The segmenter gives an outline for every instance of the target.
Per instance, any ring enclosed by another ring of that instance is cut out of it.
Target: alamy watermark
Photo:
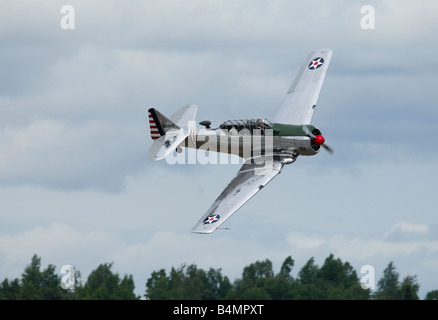
[[[250,159],[255,166],[255,175],[263,175],[270,172],[275,165],[273,159],[274,152],[273,139],[273,129],[266,129],[263,131],[256,129],[252,131],[246,129],[230,134],[227,129],[222,129],[220,134],[211,130],[205,129],[197,130],[194,128],[187,138],[185,148],[177,147],[165,158],[166,162],[171,165],[178,164],[241,164],[242,159]],[[171,132],[165,139],[164,146],[168,140],[169,148],[172,148],[171,144],[175,139]]]
[[[362,274],[366,274],[362,277],[361,276],[360,282],[362,289],[369,289],[374,290],[375,288],[375,271],[373,266],[369,265],[363,265],[360,270],[361,275]]]
[[[62,266],[60,271],[61,275],[61,280],[60,285],[62,289],[69,290],[74,290],[75,286],[75,271],[73,266],[69,265],[65,265],[63,266]]]
[[[75,29],[75,10],[73,6],[71,5],[65,5],[61,7],[60,13],[63,14],[63,15],[60,21],[60,27],[65,30],[71,29]]]
[[[257,129],[251,131],[247,129],[240,130],[238,133],[232,134],[226,129],[221,129],[222,134],[218,134],[207,129],[202,129],[194,133],[190,134],[187,141],[191,148],[181,149],[176,149],[170,156],[166,157],[166,163],[171,164],[237,164],[240,162],[234,158],[229,159],[228,154],[236,155],[246,159],[250,158],[254,159],[254,163],[261,165],[268,160],[272,160],[273,148],[273,129],[265,129],[263,133]],[[172,141],[172,137],[164,139]]]
[[[363,7],[362,5],[360,12],[365,15],[361,18],[360,24],[362,29],[365,30],[371,30],[375,29],[375,10],[373,6],[369,5],[364,5]]]
[[[363,5],[360,10],[360,12],[363,16],[360,21],[360,25],[363,30],[371,30],[375,29],[375,10],[373,6],[369,5]],[[63,15],[60,21],[60,27],[65,30],[71,29],[75,29],[75,8],[71,5],[63,5],[60,10],[60,13]]]
[[[369,30],[375,29],[375,10],[373,6],[369,5],[363,5],[360,10],[360,13],[364,15],[361,19],[360,25],[363,30]],[[75,8],[71,5],[63,5],[61,8],[60,13],[63,14],[60,23],[61,28],[65,30],[71,29],[75,29]]]

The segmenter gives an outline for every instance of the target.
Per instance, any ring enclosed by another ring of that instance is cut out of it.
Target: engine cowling
[[[312,125],[308,125],[294,126],[290,125],[287,127],[289,130],[289,135],[280,136],[281,144],[284,149],[290,151],[294,150],[301,155],[314,155],[318,153],[322,147],[323,147],[332,154],[333,150],[325,144],[325,139],[322,135],[319,129]]]

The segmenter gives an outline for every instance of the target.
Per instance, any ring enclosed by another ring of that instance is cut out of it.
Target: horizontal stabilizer
[[[195,105],[186,105],[175,112],[170,119],[166,117],[157,110],[153,108],[148,110],[151,130],[151,136],[154,142],[149,151],[148,158],[153,161],[160,160],[164,158],[178,147],[185,139],[189,134],[189,133],[196,125],[195,119],[197,108]]]
[[[164,158],[169,154],[176,149],[181,142],[183,142],[188,135],[183,129],[178,129],[174,130],[172,129],[167,132],[162,136],[155,140],[149,151],[148,156],[149,160],[155,161],[160,160]]]

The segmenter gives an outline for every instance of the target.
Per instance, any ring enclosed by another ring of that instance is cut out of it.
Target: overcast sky
[[[319,266],[329,254],[351,263],[358,273],[364,264],[375,267],[376,283],[391,260],[401,276],[417,275],[422,299],[429,290],[438,289],[438,217],[436,212],[438,111],[437,105],[438,3],[434,1],[316,1],[208,1],[202,0],[168,1],[23,1],[3,0],[0,9],[0,279],[19,277],[34,253],[40,255],[43,266],[73,264],[82,274],[82,281],[101,263],[114,262],[113,271],[134,276],[137,294],[145,294],[145,283],[152,271],[194,263],[201,268],[218,268],[233,281],[253,261],[271,259],[276,273],[289,254],[295,261],[294,276],[312,256]],[[333,157],[323,150],[315,157],[300,157],[223,225],[228,231],[219,230],[208,236],[189,232],[239,169],[239,165],[169,165],[166,161],[149,162],[146,155],[152,143],[149,133],[147,108],[154,107],[167,116],[188,103],[198,105],[197,121],[211,120],[215,126],[224,120],[261,117],[272,118],[309,52],[322,48],[333,49],[333,55],[313,119],[335,151]],[[361,7],[370,4],[375,9],[375,29],[363,29]],[[61,8],[68,3],[74,7],[74,29],[63,29]]]

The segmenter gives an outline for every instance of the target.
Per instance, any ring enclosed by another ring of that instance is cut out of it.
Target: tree
[[[384,270],[382,278],[378,281],[377,288],[376,292],[374,293],[373,298],[379,300],[399,300],[401,297],[399,289],[399,275],[396,271],[393,262],[391,261]]]
[[[419,286],[416,279],[416,276],[409,276],[405,277],[402,283],[399,282],[399,274],[396,270],[392,260],[385,269],[382,277],[378,282],[377,289],[372,298],[380,300],[407,300],[418,299],[417,293],[419,289]]]
[[[21,299],[21,288],[20,283],[18,278],[17,278],[12,281],[8,282],[10,280],[6,279],[1,283],[0,290],[0,300],[17,300]]]
[[[419,286],[419,285],[417,281],[416,276],[406,276],[400,286],[400,291],[401,299],[404,300],[419,300],[418,294]]]
[[[318,272],[317,277],[322,280],[326,292],[325,299],[369,299],[369,290],[365,290],[361,288],[357,274],[353,267],[347,262],[343,263],[340,258],[335,259],[332,253],[325,260],[324,264]]]
[[[318,272],[319,268],[315,263],[313,257],[311,257],[298,273],[299,281],[302,284],[308,284],[315,283],[317,279],[318,275]]]
[[[22,299],[29,300],[35,300],[41,297],[40,287],[41,287],[42,278],[40,270],[41,260],[37,255],[33,255],[32,259],[30,264],[26,266],[22,274],[21,283],[22,283],[21,288],[21,295]]]
[[[112,263],[100,265],[96,270],[92,271],[84,287],[80,282],[81,275],[79,271],[75,270],[75,290],[66,290],[61,288],[61,275],[56,274],[56,267],[50,263],[45,270],[41,270],[41,258],[36,254],[32,256],[30,264],[25,267],[20,279],[17,278],[11,281],[4,279],[0,284],[0,300],[63,300],[86,299],[140,299],[134,293],[135,286],[132,275],[125,275],[122,279],[118,274],[111,271]]]
[[[318,277],[323,279],[334,286],[342,286],[346,288],[350,287],[359,281],[356,273],[352,266],[347,262],[343,263],[339,258],[335,259],[333,254],[330,254],[325,260],[323,265],[318,272]]]
[[[134,294],[134,283],[132,275],[126,275],[121,279],[118,273],[113,273],[111,270],[113,263],[105,263],[98,266],[97,269],[91,272],[83,288],[77,288],[77,299],[90,300],[133,300],[140,298]]]
[[[295,263],[291,256],[288,256],[283,263],[281,267],[280,272],[277,276],[277,277],[291,281],[293,278],[291,274],[294,263]]]
[[[361,288],[357,274],[353,267],[347,262],[342,262],[340,258],[336,258],[331,253],[325,260],[321,268],[316,265],[313,257],[304,265],[298,274],[298,284],[296,287],[296,299],[315,300],[324,300],[368,299],[369,297],[369,290],[365,290]]]
[[[63,299],[68,295],[68,291],[62,289],[60,285],[60,277],[56,273],[56,267],[50,263],[47,268],[41,273],[41,279],[40,298],[46,300],[59,300]]]
[[[118,294],[117,299],[122,300],[137,300],[141,297],[135,295],[134,290],[135,290],[135,286],[134,282],[133,277],[132,275],[125,275],[120,282],[119,286],[119,290]]]
[[[431,291],[430,291],[426,294],[425,299],[426,300],[438,300],[438,290],[433,290]]]
[[[41,259],[38,255],[34,254],[31,259],[31,263],[25,267],[20,279],[17,278],[12,281],[5,279],[0,286],[0,299],[15,300],[52,300],[73,299],[73,293],[62,289],[60,285],[60,277],[56,273],[56,267],[50,264],[41,272]]]
[[[321,286],[318,274],[319,272],[319,267],[315,263],[313,256],[307,262],[301,269],[298,274],[296,294],[296,299],[305,300],[315,300],[324,299],[324,290]]]
[[[419,300],[418,294],[419,286],[416,276],[406,276],[400,284],[399,279],[399,274],[396,270],[392,260],[385,269],[382,278],[378,281],[377,290],[372,296],[373,299],[384,300]]]
[[[40,268],[41,266],[41,258],[34,254],[30,264],[26,266],[21,278],[20,299],[31,300],[57,300],[64,299],[66,294],[59,285],[60,281],[59,277],[55,272],[56,269],[54,265],[49,264],[47,268],[41,272]]]
[[[146,281],[146,291],[145,298],[152,300],[164,300],[169,299],[168,284],[169,280],[164,269],[160,269],[159,271],[153,271],[150,278]]]
[[[244,268],[242,275],[242,279],[235,280],[234,291],[234,298],[237,299],[251,300],[272,299],[271,293],[275,285],[275,280],[274,273],[272,269],[272,263],[268,258],[264,261],[257,261]]]
[[[173,266],[168,277],[164,268],[157,272],[153,272],[146,283],[146,291],[145,298],[152,300],[158,299],[165,300],[187,299],[198,300],[206,300],[225,299],[229,298],[232,287],[228,277],[222,276],[220,269],[216,269],[210,268],[207,272],[193,264],[188,266],[183,264],[176,270]]]
[[[288,256],[282,264],[280,271],[275,278],[275,290],[271,293],[272,299],[278,300],[285,299],[291,299],[295,298],[296,294],[296,282],[292,275],[292,270],[294,265],[294,261],[291,256]]]
[[[209,291],[211,294],[211,296],[205,298],[209,299],[229,299],[232,291],[232,285],[227,276],[223,276],[220,269],[216,269],[210,268],[207,274],[207,279]]]

